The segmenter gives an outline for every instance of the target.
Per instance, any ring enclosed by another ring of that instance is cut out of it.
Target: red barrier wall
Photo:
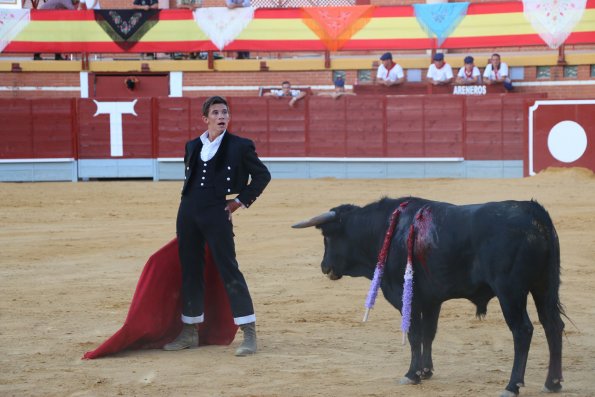
[[[92,159],[111,158],[110,144],[110,125],[110,114],[96,114],[98,105],[91,99],[79,99],[78,104],[78,123],[79,127],[78,146],[78,154],[80,159]],[[153,125],[152,121],[153,113],[152,98],[139,98],[134,106],[136,116],[131,114],[122,114],[123,158],[153,158]],[[132,102],[119,99],[102,99],[101,102]]]
[[[337,100],[323,96],[312,96],[298,102],[295,108],[289,108],[288,100],[268,97],[229,97],[232,117],[230,131],[254,140],[260,157],[461,157],[472,160],[519,160],[523,158],[523,137],[528,105],[535,101],[535,97],[505,94],[475,97],[444,95],[386,96],[376,95],[346,96]],[[115,123],[113,115],[100,112],[95,100],[90,99],[46,100],[0,100],[0,122],[2,126],[2,142],[0,146],[0,159],[73,157],[83,159],[183,157],[185,141],[201,134],[205,128],[200,109],[205,98],[161,98],[139,98],[133,105],[131,100],[101,99],[100,103],[114,102],[113,107],[127,106],[136,114],[121,114],[123,147],[122,156],[112,157],[110,135]]]
[[[466,125],[465,152],[464,158],[471,160],[522,159],[524,151],[524,130],[526,123],[526,118],[528,101],[526,97],[514,95],[487,95],[476,97],[466,97],[465,121]]]
[[[74,99],[41,99],[35,100],[7,99],[0,101],[0,159],[43,158],[75,158],[75,130],[76,126],[73,122],[76,112]]]
[[[201,107],[206,98],[170,98],[166,100],[160,98],[154,100],[156,133],[154,134],[155,158],[174,157],[183,157],[185,144],[189,140],[198,136],[205,130],[205,125],[201,117]]]

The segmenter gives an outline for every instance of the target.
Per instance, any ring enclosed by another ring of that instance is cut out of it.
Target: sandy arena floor
[[[508,180],[275,180],[251,209],[237,212],[234,219],[238,258],[252,292],[258,318],[259,354],[241,359],[232,355],[239,341],[225,347],[208,347],[177,352],[134,351],[96,360],[80,360],[83,353],[94,348],[121,327],[142,267],[149,256],[173,237],[181,183],[137,181],[105,182],[0,184],[0,396],[10,396],[350,396],[497,396],[507,382],[512,364],[512,338],[502,318],[497,300],[491,301],[485,321],[474,318],[474,305],[462,299],[444,304],[434,347],[435,377],[415,387],[397,384],[409,365],[409,346],[401,346],[400,314],[380,297],[368,323],[361,322],[369,280],[346,278],[332,282],[319,269],[323,246],[319,232],[313,229],[293,230],[289,225],[343,203],[365,204],[385,196],[415,195],[460,204],[509,199],[536,199],[549,210],[560,235],[563,272],[561,297],[570,317],[564,342],[564,396],[595,396],[595,175],[588,170],[551,170],[531,178]],[[526,385],[520,396],[538,396],[545,379],[548,356],[544,334],[531,302],[530,315],[536,326],[526,374]]]

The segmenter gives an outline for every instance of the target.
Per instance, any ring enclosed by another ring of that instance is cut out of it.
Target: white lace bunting
[[[194,18],[199,27],[209,38],[214,45],[221,51],[239,35],[253,19],[255,9],[252,7],[229,9],[225,7],[206,7],[194,11]]]
[[[556,49],[564,43],[582,17],[586,6],[586,0],[523,0],[524,12],[525,18],[531,23],[533,27],[545,43],[552,49]]]

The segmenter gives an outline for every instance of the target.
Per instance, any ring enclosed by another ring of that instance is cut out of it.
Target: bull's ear
[[[317,226],[328,222],[334,220],[336,217],[336,213],[333,211],[329,211],[314,217],[308,220],[296,223],[297,224],[292,225],[292,228],[304,228],[313,226]]]

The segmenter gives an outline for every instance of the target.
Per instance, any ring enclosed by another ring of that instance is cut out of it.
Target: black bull
[[[410,328],[407,336],[411,347],[411,361],[409,369],[401,383],[419,383],[422,379],[431,377],[433,369],[431,351],[442,303],[450,299],[465,298],[475,303],[479,317],[486,315],[488,302],[494,297],[498,298],[504,317],[514,339],[514,360],[510,380],[502,396],[516,396],[524,382],[524,376],[533,330],[533,326],[526,310],[528,293],[531,293],[547,338],[550,357],[545,389],[554,392],[561,391],[562,371],[562,336],[564,324],[561,318],[564,312],[559,300],[560,272],[559,242],[555,228],[546,210],[535,201],[509,201],[460,206],[417,198],[410,197],[397,199],[384,199],[366,206],[341,205],[328,212],[292,226],[296,228],[315,226],[323,232],[325,251],[321,265],[322,271],[335,281],[343,276],[364,276],[371,280],[392,212],[404,202],[408,203],[401,214],[393,236],[381,286],[385,298],[398,310],[402,310],[403,279],[407,258],[407,242],[410,226],[414,225],[415,234],[413,252],[414,285]]]

